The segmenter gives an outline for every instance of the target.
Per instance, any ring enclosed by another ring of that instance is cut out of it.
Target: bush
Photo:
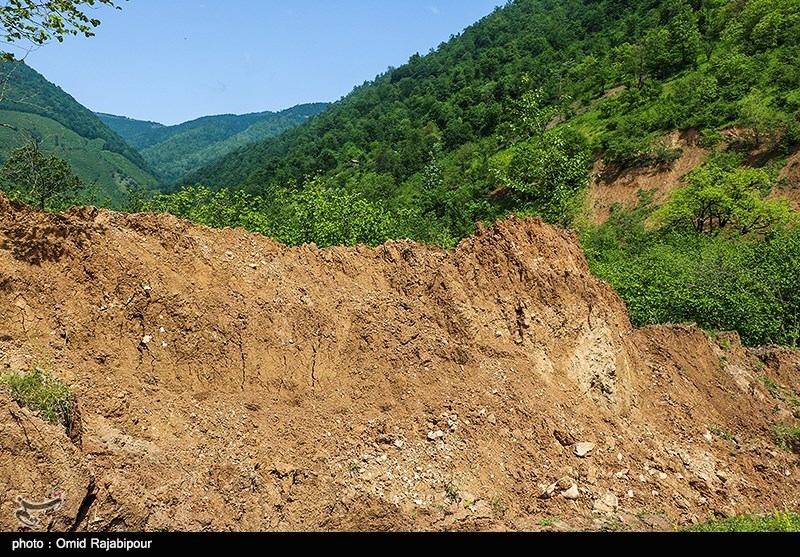
[[[29,372],[15,372],[0,374],[0,385],[8,391],[12,399],[20,405],[26,407],[39,414],[47,421],[52,424],[61,424],[69,429],[74,410],[74,400],[72,390],[45,371],[37,367]]]

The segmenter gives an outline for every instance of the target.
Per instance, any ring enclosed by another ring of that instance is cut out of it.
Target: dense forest
[[[133,195],[128,208],[167,211],[213,226],[243,226],[290,244],[378,244],[390,238],[408,238],[450,247],[473,232],[476,221],[492,221],[513,211],[577,230],[594,272],[611,283],[628,303],[635,324],[694,321],[710,329],[737,329],[748,344],[775,342],[796,346],[800,335],[800,233],[797,214],[786,201],[768,196],[777,182],[779,162],[800,145],[800,3],[796,0],[670,0],[665,2],[612,0],[514,0],[425,55],[419,55],[364,84],[308,122],[277,137],[243,147],[182,179],[183,188],[169,195]],[[586,219],[586,194],[594,161],[601,159],[619,169],[672,163],[681,153],[659,139],[674,129],[693,130],[714,154],[662,208],[651,204],[645,191],[636,209],[618,207],[608,222],[597,226]],[[734,126],[745,134],[736,145],[723,141],[723,131]]]
[[[172,184],[187,173],[192,172],[242,146],[279,135],[283,131],[301,124],[327,107],[327,103],[311,103],[297,106],[278,112],[264,112],[241,115],[224,115],[208,116],[173,126],[166,126],[151,122],[144,122],[106,114],[97,114],[101,119],[127,141],[130,145],[139,150],[145,159],[164,181],[167,185]]]

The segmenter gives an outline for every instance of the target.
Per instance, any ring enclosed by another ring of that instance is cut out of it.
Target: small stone
[[[621,479],[627,476],[629,470],[630,469],[626,468],[614,474],[616,478]]]
[[[703,438],[710,443],[713,441],[713,435],[709,432],[707,432],[703,434]]]
[[[494,413],[488,415],[487,420],[490,423],[494,425],[498,422]]]
[[[622,461],[623,460],[623,456],[622,453],[618,453],[617,455],[617,459],[618,461]]]
[[[560,494],[565,498],[571,500],[577,500],[580,496],[580,492],[576,484],[573,483],[569,488]]]
[[[580,442],[575,444],[574,449],[575,454],[579,457],[584,458],[595,449],[595,444],[590,442]]]
[[[641,473],[638,477],[639,481],[643,483],[645,483],[647,482],[647,478],[643,475]]]
[[[252,263],[248,266],[252,269],[256,269],[258,268],[258,264]]]
[[[543,491],[538,498],[547,499],[552,497],[559,482],[555,482],[547,486],[543,487]]]
[[[147,345],[149,343],[153,340],[153,336],[151,335],[145,335],[141,341],[141,344]]]
[[[663,480],[667,479],[667,474],[662,472],[661,472],[658,474],[660,479]]]
[[[496,330],[495,333],[496,337],[499,338],[503,336],[503,334],[501,330]]]
[[[593,507],[593,511],[608,514],[615,512],[619,505],[617,496],[612,493],[607,493],[595,501]]]
[[[393,442],[394,446],[399,449],[402,449],[404,445],[404,441],[399,439],[398,439]]]
[[[626,494],[626,495],[628,498],[632,498],[634,497],[634,493],[633,490],[628,490]]]
[[[435,431],[429,432],[427,436],[428,440],[434,441],[443,437],[444,437],[444,432],[440,430]]]

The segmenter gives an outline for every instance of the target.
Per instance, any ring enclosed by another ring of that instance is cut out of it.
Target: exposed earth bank
[[[694,326],[632,328],[624,304],[607,284],[592,276],[574,235],[533,220],[510,219],[478,232],[450,251],[403,241],[376,248],[288,248],[244,230],[213,230],[163,215],[131,215],[80,207],[64,215],[38,213],[0,198],[0,364],[8,370],[44,368],[74,388],[81,422],[73,431],[49,424],[0,393],[0,529],[26,530],[17,517],[19,499],[41,502],[60,490],[64,504],[38,514],[40,530],[114,531],[603,530],[670,531],[710,517],[800,509],[799,448],[777,438],[780,426],[799,426],[800,354],[784,348],[745,349],[734,334],[709,335]]]

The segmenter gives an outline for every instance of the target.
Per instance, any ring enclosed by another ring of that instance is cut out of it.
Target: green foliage
[[[706,329],[738,331],[746,345],[757,345],[773,343],[797,347],[800,336],[800,291],[797,287],[797,278],[800,274],[800,228],[776,229],[764,235],[721,234],[713,235],[699,232],[691,227],[650,231],[643,225],[653,214],[653,207],[646,202],[631,210],[616,210],[602,226],[587,226],[581,233],[581,241],[593,273],[610,283],[626,303],[633,323],[637,326],[661,323],[695,323]]]
[[[800,454],[800,427],[794,426],[784,426],[777,426],[774,431],[775,439],[778,446],[786,450]]]
[[[684,530],[688,532],[800,532],[800,515],[786,510],[781,511],[775,510],[772,515],[746,515],[729,518],[719,519],[712,516],[711,520],[697,524]]]
[[[117,7],[112,0],[13,0],[0,8],[0,36],[7,44],[21,41],[40,46],[53,38],[61,42],[65,36],[73,35],[94,36],[93,29],[99,25],[100,21],[87,15],[85,11],[99,4]],[[2,58],[6,60],[14,59],[11,53],[2,53]]]
[[[118,135],[101,122],[98,117],[26,64],[19,62],[0,63],[0,81],[4,85],[0,97],[0,109],[17,112],[27,113],[44,117],[54,121],[88,140],[102,140],[102,149],[122,155],[143,170],[148,171],[147,164],[139,153],[133,149]]]
[[[589,176],[592,161],[585,138],[578,132],[568,127],[561,127],[556,130],[545,132],[526,142],[517,145],[513,148],[510,162],[499,178],[504,183],[524,200],[524,207],[541,216],[548,222],[568,226],[576,216],[575,198],[588,186]]]
[[[34,205],[40,210],[49,209],[59,211],[65,209],[74,199],[74,195],[84,186],[65,160],[54,154],[47,155],[41,151],[38,142],[32,141],[13,150],[10,157],[0,169],[0,187],[13,199]]]
[[[68,162],[75,173],[88,187],[81,192],[76,201],[81,204],[100,204],[107,198],[109,204],[118,207],[128,188],[140,188],[154,189],[158,188],[158,182],[149,174],[122,155],[105,149],[105,142],[100,139],[90,140],[48,118],[29,113],[6,111],[0,111],[0,120],[16,129],[0,126],[0,159],[6,159],[12,150],[31,135],[41,141],[40,147],[42,151],[56,153]]]
[[[769,174],[763,169],[747,168],[732,168],[729,163],[710,162],[689,173],[685,178],[687,185],[674,191],[667,203],[653,214],[650,220],[651,225],[657,228],[688,228],[700,233],[714,234],[726,229],[733,230],[744,235],[755,233],[762,234],[772,232],[800,222],[797,215],[784,198],[775,199],[767,197],[774,183]]]
[[[228,227],[240,227],[269,236],[287,245],[299,245],[313,242],[322,247],[363,244],[378,245],[401,234],[402,216],[392,214],[379,204],[368,201],[357,194],[349,193],[330,187],[321,180],[315,180],[301,190],[275,189],[268,199],[241,191],[223,190],[216,192],[202,186],[183,188],[171,194],[160,193],[151,197],[141,190],[133,190],[126,204],[127,211],[167,212],[203,225],[219,228]]]
[[[0,386],[7,390],[11,398],[21,406],[27,407],[33,411],[38,413],[51,424],[61,424],[69,427],[74,409],[74,400],[71,388],[64,384],[47,372],[38,367],[31,371],[25,372],[10,372],[0,374]]]

